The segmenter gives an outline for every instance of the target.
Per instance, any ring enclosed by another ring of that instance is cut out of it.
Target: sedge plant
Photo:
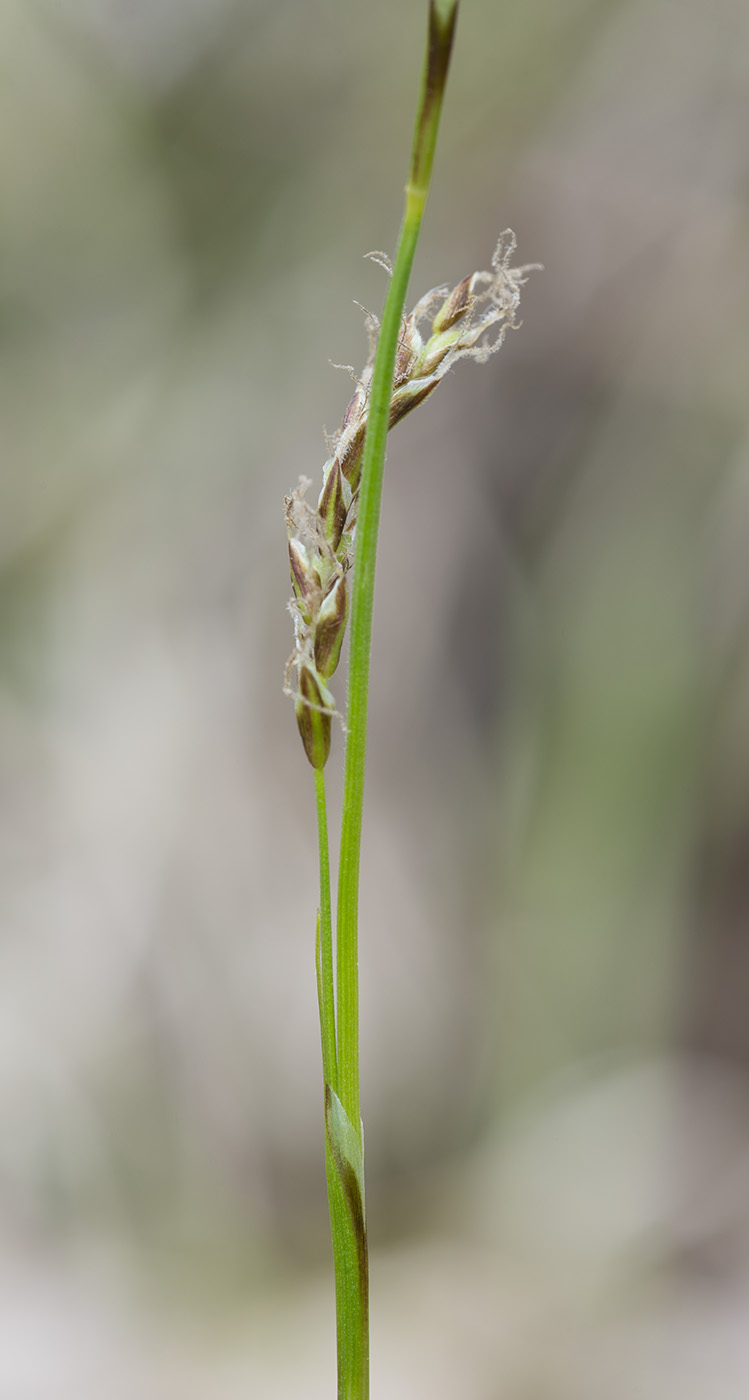
[[[371,255],[386,267],[390,281],[381,324],[368,314],[369,356],[322,472],[322,487],[314,505],[306,498],[312,484],[306,477],[286,500],[295,646],[287,668],[286,689],[294,698],[299,732],[315,778],[320,888],[316,943],[316,967],[323,1063],[326,1173],[334,1259],[339,1400],[367,1400],[369,1393],[369,1294],[359,1062],[358,902],[375,568],[387,431],[432,394],[448,371],[461,357],[483,362],[501,345],[508,327],[513,327],[526,268],[511,267],[516,238],[509,230],[500,237],[488,271],[473,272],[455,286],[432,289],[404,316],[407,288],[427,197],[459,0],[430,0],[426,53],[405,198],[405,209],[394,264],[380,254]],[[350,638],[343,797],[336,918],[333,924],[325,770],[330,753],[332,720],[340,716],[329,683],[338,665],[350,611]]]

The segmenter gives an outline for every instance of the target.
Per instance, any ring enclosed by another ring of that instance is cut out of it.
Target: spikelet
[[[294,622],[295,646],[286,668],[285,691],[295,699],[298,725],[308,759],[314,768],[324,768],[329,753],[332,718],[338,714],[327,684],[338,664],[348,615],[347,575],[353,564],[357,505],[378,329],[373,317],[366,315],[370,343],[368,360],[332,445],[333,453],[323,467],[323,485],[315,507],[304,499],[312,483],[304,477],[285,503],[293,594],[288,606]],[[464,357],[483,363],[501,346],[508,328],[515,328],[521,288],[532,266],[510,268],[516,245],[515,235],[509,229],[500,236],[489,270],[474,272],[451,290],[443,286],[427,293],[403,320],[397,349],[388,425],[392,427],[426,399],[453,365]],[[425,339],[418,327],[430,317],[430,335]],[[374,259],[389,268],[379,253]]]

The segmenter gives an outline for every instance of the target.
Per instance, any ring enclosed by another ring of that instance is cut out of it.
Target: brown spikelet
[[[326,684],[338,665],[347,621],[348,601],[347,574],[353,564],[359,488],[376,341],[376,321],[369,315],[366,322],[370,340],[370,355],[333,444],[333,454],[323,468],[323,484],[316,509],[306,502],[305,493],[310,484],[305,478],[285,502],[293,596],[288,606],[294,620],[295,648],[287,668],[287,679],[296,672],[296,686],[285,687],[296,700],[297,720],[307,756],[314,767],[322,768],[328,757],[335,704]],[[513,327],[522,287],[530,267],[511,268],[515,236],[508,230],[499,239],[489,271],[478,271],[464,278],[449,292],[444,286],[427,293],[403,320],[397,351],[389,414],[390,428],[427,399],[457,360],[468,357],[482,363],[500,347],[508,327]],[[432,0],[435,29],[434,72],[449,55],[449,33],[455,10],[448,0]],[[418,327],[429,320],[431,334],[425,339]]]

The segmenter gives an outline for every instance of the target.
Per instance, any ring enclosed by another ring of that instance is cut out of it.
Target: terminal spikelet
[[[377,320],[367,313],[366,324],[370,342],[368,359],[323,469],[323,485],[315,507],[304,498],[312,483],[304,477],[285,502],[293,594],[288,606],[294,622],[295,645],[287,667],[285,689],[295,700],[298,725],[307,756],[313,767],[323,768],[329,754],[331,721],[338,713],[327,683],[338,665],[348,614],[347,575],[353,564],[357,505],[378,329]],[[397,351],[389,417],[390,428],[427,399],[454,364],[464,357],[483,363],[501,346],[508,328],[515,328],[521,288],[533,266],[510,267],[516,246],[515,236],[509,229],[500,236],[488,271],[476,271],[451,289],[442,286],[427,293],[403,320]],[[419,327],[429,319],[431,333],[425,337]]]

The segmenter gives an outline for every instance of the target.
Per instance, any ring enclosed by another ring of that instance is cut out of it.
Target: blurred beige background
[[[737,1400],[749,1393],[749,13],[738,0],[464,0],[413,296],[486,265],[502,228],[516,229],[520,261],[543,261],[523,294],[523,326],[485,368],[464,364],[390,440],[378,589],[362,916],[363,1054],[373,1301],[373,1395],[401,1400]],[[312,781],[280,683],[291,642],[282,498],[302,472],[317,479],[349,386],[328,361],[361,364],[367,350],[358,302],[380,309],[384,274],[361,255],[395,245],[423,44],[422,0],[0,0],[0,1400],[241,1400],[334,1395],[333,1301],[324,1193],[313,954],[316,864]]]

